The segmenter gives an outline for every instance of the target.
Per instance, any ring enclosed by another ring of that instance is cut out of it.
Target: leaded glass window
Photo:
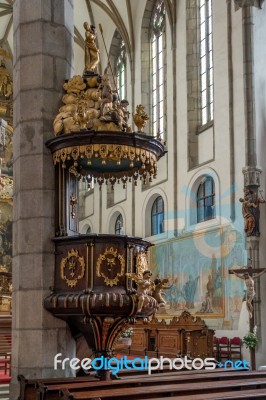
[[[200,44],[200,98],[201,120],[201,125],[204,125],[213,120],[213,60],[212,37],[212,0],[199,0],[199,16]]]
[[[122,235],[124,233],[123,224],[123,218],[121,214],[120,213],[116,219],[115,226],[115,234],[118,235]]]
[[[164,202],[161,196],[158,196],[154,202],[152,206],[151,213],[151,236],[156,235],[164,232]]]
[[[117,86],[120,99],[121,100],[125,99],[126,97],[126,50],[124,42],[122,40],[120,47],[120,53],[117,62]]]
[[[165,30],[165,11],[164,0],[158,0],[155,5],[152,16],[151,45],[152,69],[152,128],[153,136],[163,138],[164,136],[165,125],[164,110],[164,62],[165,56],[164,52]]]
[[[215,186],[214,181],[211,176],[206,176],[199,185],[197,193],[197,223],[201,222],[215,218]]]

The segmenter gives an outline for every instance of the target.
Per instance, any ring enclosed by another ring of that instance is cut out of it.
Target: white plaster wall
[[[198,142],[199,148],[199,164],[202,164],[211,161],[214,157],[214,131],[213,127],[211,127],[200,133],[198,138],[199,144]]]

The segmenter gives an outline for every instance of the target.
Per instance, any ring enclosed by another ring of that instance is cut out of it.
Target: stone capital
[[[263,4],[264,0],[234,0],[235,6],[235,11],[236,11],[241,8],[247,6],[254,6],[261,9]]]
[[[255,188],[254,187],[258,188],[260,185],[260,181],[261,169],[256,167],[252,167],[246,166],[248,167],[244,167],[242,170],[244,177],[244,186],[251,187]]]

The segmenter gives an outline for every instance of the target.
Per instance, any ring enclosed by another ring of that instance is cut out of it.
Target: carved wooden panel
[[[180,333],[176,331],[162,330],[163,331],[158,331],[158,352],[163,355],[165,353],[171,353],[175,354],[180,353],[181,349],[181,338]]]
[[[138,330],[135,330],[133,335],[132,337],[131,352],[134,353],[134,351],[145,351],[147,347],[147,335],[145,331],[145,329],[141,330],[137,329]]]

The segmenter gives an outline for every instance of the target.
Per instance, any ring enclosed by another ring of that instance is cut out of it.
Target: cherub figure
[[[145,270],[142,277],[141,277],[134,273],[128,273],[126,274],[128,277],[136,282],[137,286],[138,305],[137,312],[141,312],[144,305],[145,300],[154,287],[154,283],[151,280],[152,272],[149,270]]]
[[[149,118],[144,109],[144,106],[140,104],[136,106],[136,112],[137,113],[133,114],[133,120],[136,126],[137,126],[138,132],[142,132],[144,127],[145,127],[146,123],[149,119]]]
[[[168,279],[164,279],[162,280],[158,278],[157,277],[154,281],[154,288],[152,292],[152,297],[154,297],[157,301],[159,305],[163,305],[163,307],[166,303],[165,299],[163,297],[164,294],[163,289],[169,289],[174,285],[170,285],[169,287],[169,281]]]
[[[266,272],[266,268],[259,273],[258,273],[251,276],[248,271],[243,273],[242,275],[237,273],[233,270],[231,271],[235,274],[234,275],[241,279],[245,281],[246,289],[246,306],[249,313],[250,320],[252,318],[253,308],[252,302],[255,296],[254,281],[256,279]]]

